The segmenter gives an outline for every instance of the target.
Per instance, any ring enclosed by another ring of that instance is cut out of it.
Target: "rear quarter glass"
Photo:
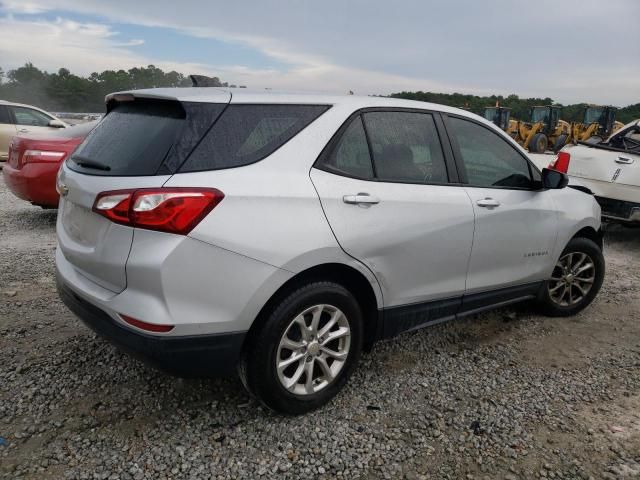
[[[180,173],[214,170],[237,167],[254,163],[266,158],[315,120],[330,107],[326,105],[235,104],[230,104],[179,170]]]
[[[173,174],[191,152],[198,142],[219,116],[226,104],[166,101],[161,100],[137,99],[129,102],[116,103],[104,118],[90,133],[70,158],[67,163],[70,169],[86,174],[108,176],[148,176]]]

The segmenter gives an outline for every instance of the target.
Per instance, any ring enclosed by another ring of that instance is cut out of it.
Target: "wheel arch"
[[[260,310],[252,324],[245,339],[243,347],[249,343],[255,333],[266,320],[271,311],[288,295],[302,285],[318,281],[332,281],[345,287],[353,294],[362,309],[364,328],[364,348],[368,350],[381,337],[383,324],[379,306],[379,299],[374,287],[369,279],[361,272],[352,266],[341,263],[325,263],[310,267],[297,273],[278,288]]]
[[[571,239],[576,238],[586,238],[593,241],[602,251],[603,247],[603,233],[602,228],[597,230],[591,226],[587,226],[582,228],[571,237]]]

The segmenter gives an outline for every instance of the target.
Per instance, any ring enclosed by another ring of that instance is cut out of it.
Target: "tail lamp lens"
[[[30,149],[25,151],[22,155],[22,164],[42,162],[59,162],[65,157],[66,153],[57,151],[33,150]]]
[[[122,190],[104,192],[98,195],[93,207],[93,211],[117,223],[128,225],[133,227],[186,235],[224,198],[224,194],[216,189],[192,188],[161,188],[157,189]]]
[[[562,151],[557,154],[556,159],[549,164],[549,168],[566,174],[568,172],[570,160],[570,153]]]

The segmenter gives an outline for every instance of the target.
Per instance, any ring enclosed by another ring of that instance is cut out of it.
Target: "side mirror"
[[[544,189],[560,189],[564,188],[568,185],[569,179],[567,175],[559,171],[553,170],[546,168],[542,168],[542,183]]]
[[[48,125],[49,127],[58,128],[65,128],[66,126],[62,121],[55,119],[53,119],[49,121]]]

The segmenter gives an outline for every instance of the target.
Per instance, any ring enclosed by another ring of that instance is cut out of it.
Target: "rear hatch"
[[[142,91],[112,96],[107,106],[108,114],[77,148],[61,170],[58,183],[66,193],[60,200],[57,229],[59,249],[78,272],[104,288],[116,293],[126,289],[126,263],[133,240],[134,228],[115,223],[91,211],[97,196],[102,192],[116,190],[161,187],[180,166],[223,110],[231,98],[227,92],[218,90],[210,94],[216,99],[208,103],[192,102],[179,102],[176,98],[164,97]]]

